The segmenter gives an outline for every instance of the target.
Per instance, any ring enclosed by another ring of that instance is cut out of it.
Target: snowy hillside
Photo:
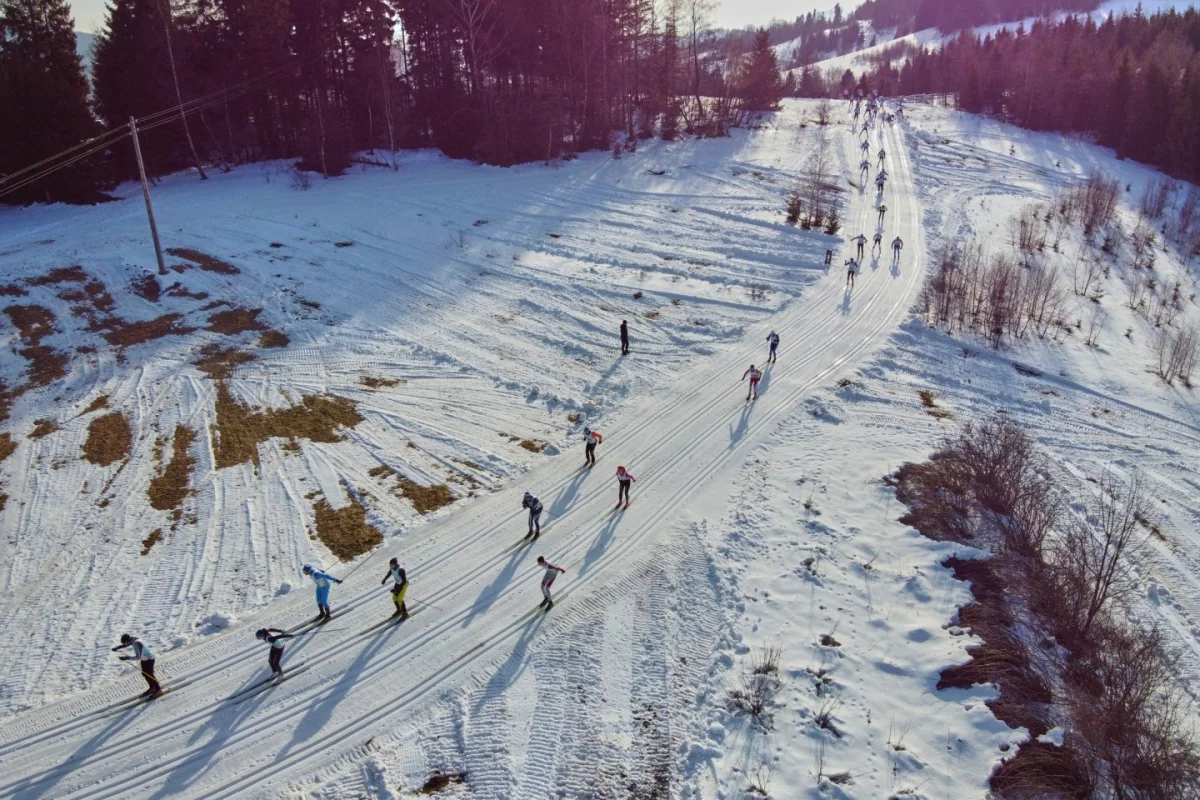
[[[937,108],[908,105],[904,122],[871,128],[866,152],[885,150],[890,179],[879,199],[855,169],[863,153],[841,103],[829,129],[812,124],[813,104],[792,101],[761,130],[735,130],[730,139],[648,142],[618,160],[597,152],[554,167],[483,168],[421,152],[300,190],[279,166],[164,180],[153,191],[172,274],[155,282],[139,192],[125,186],[119,204],[0,210],[0,271],[9,329],[0,375],[13,398],[3,429],[12,445],[3,466],[0,646],[20,655],[1,666],[0,796],[86,798],[152,797],[447,798],[570,797],[985,798],[990,771],[1029,736],[992,716],[993,687],[937,690],[941,670],[966,661],[975,637],[956,615],[972,594],[941,562],[982,552],[927,539],[896,520],[903,512],[884,476],[926,456],[956,423],[1001,412],[1031,431],[1067,492],[1084,495],[1089,477],[1113,462],[1146,469],[1158,506],[1135,614],[1172,632],[1182,685],[1200,688],[1196,467],[1200,420],[1191,389],[1165,385],[1148,369],[1154,326],[1123,302],[1136,275],[1114,259],[1098,300],[1070,295],[1056,336],[1015,340],[994,351],[975,334],[934,330],[916,310],[937,252],[974,240],[997,252],[1011,247],[1014,216],[1101,167],[1131,186],[1119,212],[1126,228],[1150,171],[1063,136],[1037,135]],[[839,237],[785,225],[784,201],[826,136],[843,205]],[[108,651],[124,630],[143,636],[171,693],[151,703],[112,708],[145,685]],[[1156,245],[1155,275],[1192,293],[1179,324],[1199,321],[1194,273],[1169,244]],[[778,685],[757,720],[738,711],[732,697],[770,659]],[[858,233],[903,239],[901,257],[871,251],[850,290],[843,267]],[[313,589],[301,564],[316,563],[346,582],[332,587],[333,621],[312,628]],[[252,631],[268,625],[302,633],[285,644],[286,681],[267,689],[267,648]],[[391,556],[408,570],[410,619],[388,626]],[[529,546],[519,496],[528,489],[545,502],[544,534]],[[538,554],[566,570],[552,586],[558,605],[540,614]],[[581,469],[583,425],[603,431],[596,469]],[[635,475],[629,508],[614,509],[618,463]],[[1051,263],[1068,274],[1079,242],[1067,234]],[[765,367],[757,401],[746,402],[749,364]],[[629,320],[633,352],[620,357],[617,325]],[[782,337],[778,363],[763,363],[770,330]]]

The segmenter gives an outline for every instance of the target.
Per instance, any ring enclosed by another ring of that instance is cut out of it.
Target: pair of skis
[[[184,680],[165,687],[161,692],[152,696],[144,693],[102,707],[91,712],[86,716],[103,716],[120,713],[140,706],[161,698],[194,682],[193,680]]]
[[[272,675],[254,683],[236,692],[228,698],[235,705],[240,704],[275,687],[284,681],[289,679],[308,670],[310,665],[302,663],[283,669],[280,673]]]
[[[398,625],[421,611],[419,607],[403,616],[394,615],[385,619],[378,623],[372,625],[356,634],[358,636],[366,635],[374,631]]]

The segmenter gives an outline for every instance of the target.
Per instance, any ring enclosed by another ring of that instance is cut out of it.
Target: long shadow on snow
[[[528,554],[536,540],[536,537],[531,544],[519,547],[513,554],[507,563],[493,581],[483,588],[472,606],[461,627],[466,629],[476,617],[487,612],[507,584],[511,582],[522,559]]]
[[[277,763],[285,758],[293,749],[321,731],[331,718],[335,708],[352,690],[375,655],[381,651],[393,633],[404,625],[402,621],[385,627],[371,637],[370,643],[362,648],[350,666],[342,673],[336,684],[326,690],[324,696],[319,700],[310,704],[304,716],[296,726],[292,739],[277,754],[275,759]]]
[[[184,792],[206,773],[212,765],[212,758],[220,752],[242,723],[250,718],[266,701],[272,690],[266,689],[247,699],[237,698],[236,693],[248,688],[267,676],[257,672],[251,676],[223,703],[216,708],[208,718],[188,739],[188,745],[198,744],[210,730],[212,735],[197,752],[187,757],[169,773],[163,785],[151,796],[150,800],[175,797]]]
[[[53,768],[41,774],[40,778],[29,776],[25,782],[17,784],[7,796],[32,799],[44,796],[52,789],[67,775],[75,769],[77,760],[87,756],[100,746],[113,734],[129,725],[148,708],[151,703],[145,703],[132,709],[135,713],[131,714],[127,711],[115,714],[111,722],[102,727],[97,733],[86,741],[73,753]]]
[[[500,666],[489,680],[471,713],[477,715],[487,701],[497,697],[508,690],[514,684],[529,662],[527,647],[547,617],[543,612],[537,612],[525,627],[518,640],[514,643],[512,652],[506,661]]]
[[[613,509],[610,513],[609,519],[594,541],[585,555],[579,574],[586,575],[589,570],[604,553],[614,538],[616,529],[623,515],[617,509]]]
[[[587,467],[583,465],[576,473],[555,499],[551,503],[548,516],[552,518],[564,515],[568,511],[575,499],[582,483],[589,471]]]

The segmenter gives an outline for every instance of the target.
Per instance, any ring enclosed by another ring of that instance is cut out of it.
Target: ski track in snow
[[[796,401],[862,359],[902,320],[919,284],[919,269],[897,274],[864,269],[855,293],[844,292],[836,266],[798,297],[765,317],[747,304],[699,298],[706,315],[754,312],[759,318],[719,324],[742,348],[725,347],[690,368],[679,330],[650,334],[656,373],[672,351],[684,372],[658,389],[636,378],[619,393],[626,407],[605,417],[600,470],[622,461],[639,477],[630,510],[613,513],[611,482],[549,462],[531,467],[522,480],[548,501],[549,527],[535,547],[497,554],[523,531],[509,492],[467,502],[385,548],[334,593],[335,621],[290,645],[285,663],[312,669],[238,704],[224,698],[262,676],[265,650],[248,639],[243,624],[159,657],[165,681],[194,680],[189,689],[118,715],[87,713],[134,692],[136,678],[100,684],[71,698],[19,714],[0,731],[1,793],[32,797],[215,796],[276,791],[348,764],[354,786],[376,787],[380,775],[362,760],[418,733],[394,734],[415,719],[443,733],[410,762],[422,769],[458,765],[481,796],[624,796],[632,784],[652,792],[669,786],[721,623],[718,589],[703,540],[687,522],[689,504],[736,465],[731,457],[768,436]],[[283,521],[266,510],[296,508],[293,525],[303,524],[302,486],[365,471],[357,446],[396,455],[365,409],[366,420],[343,445],[304,445],[300,472],[271,443],[261,448],[262,466],[225,469],[196,500],[212,523],[193,545],[207,555],[192,562],[201,575],[183,578],[168,569],[175,592],[137,607],[139,616],[155,617],[200,591],[228,590],[229,577],[210,565],[247,557],[235,542],[249,533],[259,560],[293,556],[237,607],[253,607],[312,547],[280,532]],[[762,234],[775,230],[782,169],[795,170],[811,139],[798,136],[791,105],[778,127],[735,142],[651,148],[663,160],[738,156],[730,170],[735,189],[718,226],[710,218],[718,196],[705,197],[699,220],[677,233],[676,251],[758,264],[718,273],[721,281],[748,274],[780,288],[780,264],[820,264],[820,237],[787,239],[807,249],[771,252]],[[351,377],[380,367],[334,355],[325,329],[300,329],[313,344],[270,354],[232,383],[237,395],[272,405],[307,389],[353,386]],[[530,303],[544,317],[542,299],[581,288],[544,286],[566,262],[601,264],[611,239],[594,248],[596,219],[554,224],[561,237],[520,261],[548,259],[535,291],[517,292],[520,281],[504,282],[518,314]],[[482,343],[451,312],[402,306],[384,312],[400,320],[415,315],[426,336],[410,351],[446,363],[469,363]],[[402,624],[359,637],[356,630],[388,606],[375,574],[397,547],[414,583],[410,598],[435,605]],[[797,356],[770,369],[754,405],[742,403],[737,378],[772,326]],[[923,251],[908,166],[897,162],[886,198],[916,261]],[[571,174],[585,174],[589,197],[610,212],[630,197],[594,179],[613,165],[591,156],[543,191],[564,207]],[[555,587],[563,602],[545,617],[528,614],[536,592],[535,549],[569,568]],[[329,286],[321,311],[339,316],[350,332],[344,350],[368,349],[365,319],[345,313],[352,290]],[[311,613],[309,587],[269,606],[252,624],[295,625]],[[538,385],[543,347],[505,360],[503,384]],[[108,620],[161,587],[134,581],[106,602]],[[675,216],[668,211],[652,220],[616,213],[647,242],[671,241],[656,225]],[[711,164],[698,176],[666,181],[681,205],[715,169]],[[441,440],[426,432],[432,451],[480,440],[479,433],[457,429]],[[874,224],[870,197],[850,197],[848,224]],[[504,348],[530,349],[541,325],[530,319],[524,332],[504,338]],[[212,389],[180,374],[192,392],[196,414],[205,416]],[[501,394],[496,412],[529,429],[528,418]],[[627,655],[608,649],[612,626],[627,631]],[[896,161],[904,158],[900,138],[891,129],[880,135]],[[746,201],[767,179],[772,201]],[[576,762],[582,751],[595,756],[586,772]],[[430,404],[447,390],[432,379]],[[578,305],[577,298],[555,313],[556,322]],[[610,689],[628,712],[610,710]],[[209,475],[206,451],[195,474]],[[348,392],[379,403],[384,395]],[[518,469],[510,460],[496,481]],[[597,282],[597,297],[615,298]],[[434,414],[443,426],[456,418]]]

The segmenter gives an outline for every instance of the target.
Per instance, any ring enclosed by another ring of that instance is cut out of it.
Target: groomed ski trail
[[[479,500],[433,524],[400,551],[377,552],[331,595],[335,613],[352,621],[347,630],[318,630],[289,646],[283,666],[305,664],[303,674],[238,704],[230,696],[265,676],[266,651],[250,635],[254,626],[294,627],[312,614],[312,597],[309,585],[259,619],[159,661],[163,680],[191,683],[166,704],[149,703],[124,714],[85,715],[130,693],[131,681],[116,682],[19,716],[0,730],[0,796],[81,798],[257,796],[272,793],[336,760],[343,752],[418,712],[455,687],[484,685],[496,666],[538,637],[552,637],[572,620],[572,610],[603,606],[631,593],[671,591],[646,579],[654,559],[670,552],[668,533],[706,502],[724,472],[736,468],[747,448],[762,440],[799,400],[861,362],[905,317],[921,285],[925,252],[909,160],[898,127],[877,124],[870,135],[873,154],[882,144],[890,154],[885,242],[898,233],[907,242],[900,270],[889,270],[890,253],[862,265],[854,292],[844,290],[846,247],[828,272],[800,301],[748,332],[742,349],[723,353],[679,376],[667,402],[635,400],[605,425],[606,441],[595,471],[574,470],[583,448],[548,461],[505,491]],[[399,556],[411,579],[410,597],[436,606],[416,619],[360,636],[362,625],[390,612],[390,600],[377,575],[390,556]],[[525,525],[518,498],[526,486],[545,500],[552,526],[531,546],[503,552]],[[773,328],[783,338],[778,363],[766,369],[756,403],[742,404],[746,386],[737,380],[749,364],[764,360],[766,333]],[[538,602],[539,553],[569,570],[555,584],[558,605],[552,615],[527,615]],[[845,236],[875,231],[874,189],[869,186],[848,198]],[[612,516],[616,464],[625,464],[638,477],[632,509]],[[858,149],[858,135],[833,145]],[[848,137],[840,127],[829,135]]]

